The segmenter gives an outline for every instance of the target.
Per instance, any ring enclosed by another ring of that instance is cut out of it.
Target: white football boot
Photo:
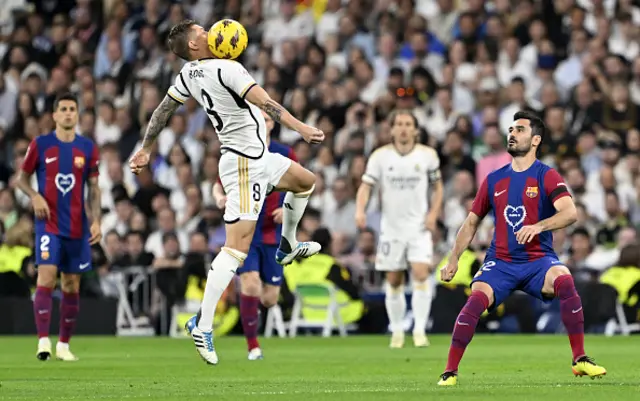
[[[58,342],[56,346],[56,359],[67,362],[72,362],[77,361],[80,359],[74,355],[70,350],[69,345],[68,343],[64,343]]]
[[[46,361],[50,359],[52,352],[52,345],[50,339],[47,337],[43,337],[39,339],[36,357],[40,360],[42,361]]]
[[[322,249],[320,243],[308,241],[310,242],[298,242],[294,247],[293,245],[291,253],[286,253],[279,248],[276,253],[275,258],[278,264],[285,266],[291,264],[294,260],[302,258],[307,258],[316,254]]]
[[[253,361],[257,360],[261,360],[263,359],[263,355],[262,351],[258,346],[257,348],[253,348],[248,354],[248,360]]]
[[[215,365],[218,363],[218,357],[213,344],[213,330],[207,332],[200,330],[197,326],[197,315],[195,315],[186,323],[185,328],[191,336],[198,352],[203,360],[208,364]]]
[[[392,334],[391,340],[389,346],[390,348],[395,349],[403,348],[404,346],[405,336],[404,332],[397,332]]]

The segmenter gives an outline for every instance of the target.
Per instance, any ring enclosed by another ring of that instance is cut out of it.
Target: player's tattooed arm
[[[153,144],[173,114],[173,113],[182,105],[166,95],[158,107],[154,111],[148,124],[142,145],[144,149],[150,150]]]
[[[281,105],[270,97],[268,93],[263,88],[258,85],[255,85],[249,89],[245,96],[246,100],[259,107],[275,121],[282,124],[288,128],[299,132],[299,130],[305,125],[292,115]]]
[[[93,222],[100,222],[101,218],[102,211],[101,202],[101,192],[100,188],[98,184],[98,176],[88,178],[88,202],[90,217]]]
[[[283,112],[284,111],[286,112],[283,107],[273,100],[269,99],[263,103],[262,108],[273,120],[280,123]]]

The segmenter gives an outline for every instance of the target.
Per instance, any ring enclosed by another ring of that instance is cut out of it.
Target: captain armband
[[[442,177],[441,178],[441,173],[439,169],[437,169],[428,172],[428,178],[430,183],[434,183],[440,181]]]

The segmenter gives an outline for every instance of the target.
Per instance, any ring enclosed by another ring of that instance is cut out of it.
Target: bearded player
[[[409,110],[396,110],[390,115],[391,134],[394,142],[377,150],[370,157],[356,197],[356,223],[361,230],[366,227],[366,207],[373,188],[378,187],[381,192],[382,215],[380,235],[375,269],[386,272],[385,303],[392,333],[390,348],[400,348],[404,346],[404,319],[406,312],[406,303],[404,281],[406,268],[411,267],[412,299],[412,309],[414,317],[413,339],[415,347],[425,347],[429,344],[425,333],[433,297],[428,280],[433,268],[433,252],[432,233],[435,229],[443,201],[443,185],[441,180],[440,163],[437,153],[433,148],[416,143],[419,131],[416,118]],[[432,193],[430,203],[428,197],[429,188]]]
[[[296,119],[260,87],[241,64],[233,60],[215,59],[208,45],[208,32],[191,20],[185,20],[173,27],[168,36],[169,47],[175,54],[189,62],[184,66],[161,103],[151,116],[141,149],[131,158],[130,167],[135,174],[149,164],[151,147],[173,113],[191,96],[206,110],[220,140],[222,153],[219,163],[219,174],[227,199],[225,207],[226,239],[224,247],[211,264],[200,312],[187,323],[198,352],[208,364],[217,364],[218,358],[214,348],[212,328],[215,308],[223,292],[247,257],[257,222],[269,186],[286,193],[284,203],[282,236],[275,258],[279,264],[286,265],[299,258],[312,256],[320,250],[320,244],[313,242],[298,242],[296,238],[297,227],[316,183],[314,174],[281,154],[269,152],[267,148],[266,124],[260,110],[268,114],[273,120],[299,133],[309,143],[320,143],[324,138],[323,132]]]
[[[457,385],[458,367],[465,350],[472,338],[480,316],[486,309],[493,310],[498,306],[515,290],[522,290],[547,303],[555,297],[559,298],[562,320],[567,330],[572,351],[572,370],[575,376],[603,377],[607,371],[586,355],[584,348],[584,319],[581,301],[568,268],[560,262],[552,247],[552,231],[569,226],[577,220],[576,208],[566,185],[557,171],[537,160],[536,153],[542,141],[546,128],[539,118],[527,112],[519,112],[514,115],[514,122],[509,129],[508,151],[513,157],[512,163],[492,172],[483,182],[475,198],[471,211],[459,231],[449,262],[441,271],[443,281],[449,281],[456,275],[458,259],[471,242],[482,219],[491,211],[496,220],[494,236],[483,265],[474,278],[471,286],[472,292],[456,321],[446,367],[438,384],[448,386]]]
[[[91,271],[91,245],[100,242],[101,195],[98,183],[99,152],[94,142],[75,133],[79,116],[77,99],[72,94],[65,94],[55,100],[53,117],[56,124],[55,132],[32,139],[27,151],[18,180],[18,187],[30,197],[35,216],[35,244],[37,271],[37,287],[34,299],[34,313],[38,337],[37,359],[49,360],[52,351],[49,336],[52,302],[52,293],[56,285],[58,270],[61,274],[60,332],[56,348],[56,358],[65,361],[74,361],[78,359],[70,350],[69,341],[74,330],[79,309],[79,291],[81,274]],[[85,211],[85,185],[88,186],[91,227]],[[30,186],[30,178],[35,172],[38,185],[37,191]]]
[[[278,301],[283,280],[283,267],[275,261],[275,256],[281,236],[284,195],[280,192],[273,192],[267,195],[264,205],[257,221],[252,243],[247,258],[242,266],[237,270],[240,280],[240,315],[244,333],[247,343],[249,360],[258,360],[263,359],[263,353],[257,338],[259,326],[259,305],[262,304],[267,309],[275,305]],[[274,122],[268,114],[262,112],[267,128],[268,150],[273,153],[278,153],[292,160],[297,161],[295,154],[289,146],[270,140],[270,134],[274,126]],[[219,208],[224,208],[226,201],[226,196],[220,182],[214,185],[213,194]]]

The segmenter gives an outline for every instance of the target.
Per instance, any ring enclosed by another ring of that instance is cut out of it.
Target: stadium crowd
[[[108,272],[132,265],[153,266],[158,272],[174,272],[186,266],[195,268],[224,244],[224,224],[210,192],[218,174],[219,142],[205,111],[191,98],[161,134],[149,169],[136,177],[127,169],[127,160],[139,144],[149,118],[184,63],[166,48],[165,39],[172,24],[189,17],[206,27],[222,17],[236,18],[247,28],[250,44],[241,61],[268,93],[300,119],[323,130],[328,138],[321,146],[310,146],[289,130],[278,126],[271,136],[292,146],[300,162],[317,174],[316,189],[303,222],[301,236],[310,237],[319,226],[328,227],[332,238],[331,253],[349,268],[362,291],[379,291],[380,279],[373,273],[380,210],[374,197],[368,208],[371,230],[356,231],[354,197],[371,151],[391,141],[386,117],[395,107],[412,108],[421,126],[421,141],[438,149],[445,186],[445,203],[436,238],[437,255],[445,256],[479,186],[489,172],[511,161],[505,149],[507,129],[516,110],[533,110],[543,118],[549,129],[539,156],[560,171],[578,203],[580,222],[555,234],[556,251],[581,280],[590,280],[618,262],[622,247],[636,242],[640,216],[640,4],[635,0],[365,0],[137,1],[115,0],[54,0],[43,2],[11,0],[0,11],[0,218],[6,246],[30,246],[30,200],[15,188],[14,181],[30,140],[53,129],[51,112],[54,95],[70,90],[79,97],[81,113],[78,133],[93,138],[101,148],[100,181],[103,197],[103,245],[96,249],[95,293],[112,294]],[[486,228],[474,243],[474,249],[485,250],[491,237],[492,219],[485,219]],[[170,274],[162,292],[174,294]],[[24,277],[33,277],[33,267],[25,262]],[[638,268],[637,256],[628,263]]]

